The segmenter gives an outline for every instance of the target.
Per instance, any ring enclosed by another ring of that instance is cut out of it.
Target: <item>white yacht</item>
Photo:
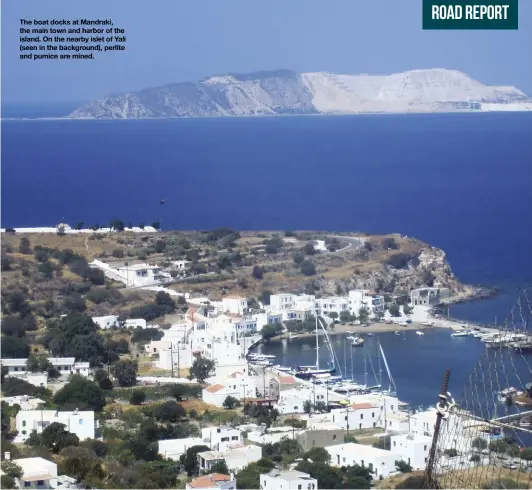
[[[420,331],[416,331],[416,335],[420,336],[424,336],[424,333]]]
[[[466,331],[455,331],[450,335],[453,337],[465,337],[469,335],[470,334]]]

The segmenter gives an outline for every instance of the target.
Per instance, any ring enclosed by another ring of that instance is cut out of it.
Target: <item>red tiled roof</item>
[[[214,384],[216,385],[212,385],[205,389],[211,393],[215,393],[219,391],[224,388],[224,385],[218,384]]]
[[[279,382],[284,384],[288,384],[295,383],[297,382],[296,378],[292,376],[280,376],[279,378]]]
[[[356,404],[356,403],[351,405],[351,408],[356,409],[354,410],[360,409],[364,409],[377,408],[376,406],[370,403],[360,403]]]
[[[208,475],[202,476],[192,480],[189,484],[190,487],[195,488],[214,488],[218,487],[217,482],[224,482],[232,480],[230,476],[218,473],[213,473]]]

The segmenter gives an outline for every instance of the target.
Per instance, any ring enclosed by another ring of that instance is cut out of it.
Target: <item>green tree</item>
[[[478,437],[474,438],[471,444],[472,448],[481,451],[487,449],[488,445],[488,443],[486,439],[481,437]]]
[[[474,454],[470,457],[470,461],[473,462],[477,463],[481,461],[481,458],[479,454]]]
[[[454,457],[458,456],[458,451],[454,448],[444,449],[444,454],[449,457]]]
[[[91,317],[80,313],[72,313],[59,319],[49,321],[47,327],[47,332],[44,338],[44,345],[51,351],[54,356],[61,357],[74,357],[80,361],[89,361],[92,366],[101,365],[107,358],[102,339],[98,332],[98,326],[93,322]]]
[[[88,410],[101,411],[105,404],[105,397],[102,391],[98,385],[92,381],[85,378],[79,375],[72,375],[66,385],[56,392],[53,401],[62,408],[78,408],[81,410]]]
[[[18,249],[19,253],[23,254],[28,255],[32,253],[31,245],[29,239],[26,237],[22,237],[20,240]]]
[[[152,410],[152,416],[156,419],[161,422],[178,422],[186,416],[186,412],[184,408],[176,402],[172,400],[170,400],[155,406]]]
[[[391,303],[393,304],[389,305],[388,310],[391,316],[394,317],[401,317],[399,305],[395,304],[397,303]]]
[[[399,248],[394,238],[392,237],[388,237],[384,239],[382,243],[383,249],[388,250],[395,250]]]
[[[348,322],[351,318],[351,315],[349,310],[343,310],[342,312],[341,310],[339,317],[341,322],[344,323]]]
[[[359,310],[358,315],[359,320],[361,324],[364,324],[368,322],[369,318],[369,312],[367,308],[363,307],[362,306]]]
[[[491,452],[504,453],[508,452],[507,451],[509,446],[507,442],[503,440],[496,440],[490,442],[488,447]]]
[[[384,312],[379,310],[376,310],[374,316],[377,321],[377,322],[381,322],[383,320],[384,316]]]
[[[235,397],[228,395],[225,399],[223,403],[223,407],[226,409],[234,409],[238,402],[238,401]]]
[[[152,222],[151,226],[156,230],[160,230],[160,222],[154,221],[156,222]]]
[[[215,361],[204,357],[200,356],[194,360],[190,369],[189,370],[189,375],[190,379],[196,379],[199,383],[203,383],[208,378],[215,367]]]
[[[526,461],[532,461],[532,447],[525,447],[520,453],[520,458]]]
[[[260,489],[260,474],[267,473],[275,467],[273,461],[267,458],[263,458],[258,461],[250,464],[236,474],[237,488],[248,489]]]
[[[316,274],[316,270],[315,266],[313,262],[309,260],[306,260],[301,263],[300,268],[302,274],[306,276],[310,276]]]
[[[83,229],[84,222],[82,221],[78,222],[77,222],[74,228],[75,230],[79,230]]]
[[[224,460],[216,462],[207,472],[209,474],[216,473],[228,475],[230,472],[225,461],[226,460]]]
[[[325,448],[321,447],[314,447],[308,451],[303,455],[304,459],[309,460],[316,463],[320,462],[323,463],[328,463],[330,460],[330,455]]]
[[[110,222],[110,228],[117,232],[121,232],[124,231],[125,227],[124,222],[120,220],[116,219]]]
[[[121,387],[127,387],[134,386],[137,381],[138,365],[137,361],[128,359],[122,359],[112,365],[111,371],[116,380]]]
[[[31,438],[32,445],[41,445],[50,449],[52,452],[57,453],[66,447],[79,445],[79,439],[77,435],[66,430],[66,425],[56,422],[54,422],[44,428],[41,434],[37,435],[32,433],[34,437]]]
[[[146,394],[144,391],[140,390],[135,390],[131,393],[129,401],[131,405],[141,405],[146,399]]]
[[[407,305],[403,305],[403,313],[406,315],[408,315],[412,313],[413,309],[412,307],[406,304]]]
[[[262,327],[261,332],[262,336],[265,341],[267,341],[272,338],[277,336],[277,335],[281,334],[283,329],[281,324],[279,323],[276,323],[272,324],[267,324]]]
[[[12,461],[8,460],[1,462],[1,468],[3,473],[1,477],[1,487],[5,489],[10,489],[17,488],[15,481],[22,477],[23,473],[22,468],[18,465]]]
[[[255,279],[259,280],[263,279],[264,275],[264,270],[262,267],[258,266],[254,266],[252,271],[252,275]]]
[[[304,412],[308,414],[312,411],[312,402],[309,400],[305,400],[303,406]]]
[[[170,295],[170,294],[164,291],[159,291],[156,296],[155,301],[157,305],[166,307],[168,313],[173,312],[176,308],[175,302],[174,301]]]
[[[194,476],[198,474],[199,470],[199,464],[197,454],[203,452],[211,450],[208,446],[204,445],[196,445],[198,446],[193,446],[187,449],[186,453],[180,457],[180,462],[186,472],[188,476]]]
[[[30,348],[28,342],[26,338],[21,338],[5,336],[2,336],[1,344],[2,358],[27,358],[30,352]]]
[[[400,460],[395,462],[396,469],[402,473],[408,473],[412,472],[412,466],[406,462],[402,460]]]
[[[316,254],[316,250],[313,243],[308,243],[304,246],[303,250],[306,256],[307,255],[314,255]]]
[[[267,290],[263,290],[259,296],[258,298],[261,303],[263,303],[263,305],[269,305],[270,303],[270,297],[273,293],[271,291]]]
[[[332,319],[334,320],[338,319],[339,316],[337,312],[331,312],[327,315]]]

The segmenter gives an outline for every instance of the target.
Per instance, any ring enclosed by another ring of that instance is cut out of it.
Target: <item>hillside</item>
[[[86,103],[70,114],[70,118],[124,119],[190,117],[246,116],[255,115],[388,113],[502,110],[530,110],[532,106],[526,95],[515,87],[487,86],[458,71],[441,69],[411,70],[386,76],[335,74],[325,72],[301,73],[285,70],[235,75],[214,76],[196,83],[188,82],[111,95]]]
[[[21,292],[37,319],[47,319],[76,309],[96,316],[115,314],[127,317],[138,313],[140,308],[153,302],[156,293],[139,289],[127,289],[121,284],[112,282],[88,268],[87,263],[96,258],[113,263],[147,262],[170,268],[173,260],[186,259],[192,262],[186,278],[176,276],[170,287],[180,292],[217,299],[229,294],[239,294],[256,301],[269,292],[311,293],[320,296],[342,294],[353,288],[368,288],[389,296],[406,294],[414,287],[434,284],[449,288],[456,299],[470,297],[480,293],[476,288],[462,285],[453,274],[443,251],[413,239],[397,235],[375,236],[356,234],[334,235],[321,232],[278,233],[274,232],[238,232],[228,229],[220,229],[209,232],[120,233],[84,235],[28,234],[4,234],[2,242],[2,296],[5,313],[9,313],[10,303]],[[328,250],[316,252],[312,244],[316,239],[325,241]],[[156,310],[147,312],[150,320],[155,320]]]

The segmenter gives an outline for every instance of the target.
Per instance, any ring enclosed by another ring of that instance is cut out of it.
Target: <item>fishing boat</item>
[[[452,337],[465,337],[469,335],[467,331],[456,331],[451,334]]]
[[[261,354],[257,353],[252,353],[247,356],[247,357],[250,362],[263,361],[268,360],[275,359],[276,356],[274,355]]]
[[[416,335],[420,336],[424,336],[424,333],[420,331],[416,331]]]
[[[254,360],[252,361],[249,362],[257,366],[261,366],[266,367],[272,366],[272,362],[268,360]]]
[[[351,346],[354,347],[358,347],[363,345],[364,343],[364,339],[359,337],[354,337],[351,342]]]
[[[335,356],[326,330],[321,326],[325,336],[326,342],[330,355],[329,368],[320,368],[319,349],[320,346],[319,341],[319,333],[318,324],[322,322],[318,322],[318,317],[316,314],[316,327],[315,331],[316,345],[316,365],[298,366],[295,375],[302,379],[309,379],[316,375],[329,374],[333,375],[336,371]]]

